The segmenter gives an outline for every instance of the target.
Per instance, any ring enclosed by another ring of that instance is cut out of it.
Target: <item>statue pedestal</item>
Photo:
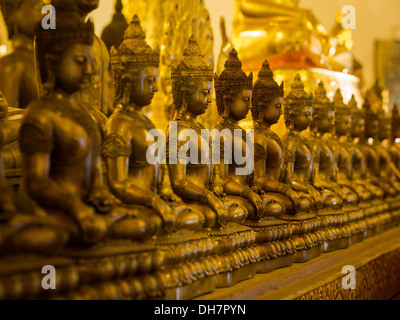
[[[200,297],[199,300],[229,300],[256,299],[275,300],[284,299],[311,300],[338,299],[355,300],[378,299],[390,299],[400,292],[400,275],[398,271],[400,267],[400,226],[386,232],[353,245],[346,249],[325,253],[314,259],[304,263],[296,263],[290,267],[279,269],[267,274],[257,274],[253,279],[237,284],[234,288],[224,289],[219,289],[212,293]],[[343,266],[353,266],[356,271],[356,289],[343,289],[342,284],[343,278],[349,274],[342,273]]]

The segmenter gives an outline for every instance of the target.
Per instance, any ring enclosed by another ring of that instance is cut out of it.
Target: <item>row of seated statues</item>
[[[156,128],[142,110],[151,103],[157,91],[159,51],[148,46],[138,17],[134,16],[127,29],[122,44],[110,51],[115,107],[108,118],[96,108],[76,94],[89,85],[87,79],[93,72],[93,44],[95,40],[92,23],[83,21],[73,1],[54,1],[57,12],[57,26],[56,30],[37,28],[35,42],[40,79],[41,97],[30,102],[21,122],[18,139],[22,162],[24,186],[31,203],[29,212],[19,212],[13,202],[0,152],[0,255],[6,256],[17,252],[60,253],[69,248],[89,248],[115,241],[128,241],[133,244],[173,243],[200,234],[206,237],[222,237],[228,234],[244,234],[251,238],[243,240],[243,248],[257,246],[258,261],[268,254],[265,244],[272,239],[284,241],[288,253],[314,246],[326,240],[323,228],[343,226],[346,213],[358,213],[374,204],[393,200],[400,195],[400,149],[392,140],[392,118],[372,109],[367,100],[360,110],[354,98],[346,105],[339,89],[331,103],[323,85],[320,81],[314,94],[307,93],[299,75],[294,78],[290,89],[276,83],[267,60],[262,64],[257,81],[243,71],[238,52],[232,48],[221,75],[214,74],[214,65],[207,65],[195,37],[190,38],[180,63],[172,68],[172,78],[176,131],[166,130],[166,163],[149,163],[148,155],[157,137],[149,138]],[[205,134],[204,128],[197,118],[211,106],[213,85],[215,89],[219,120],[215,128],[226,133],[216,140]],[[244,164],[237,161],[236,149],[244,159],[253,151],[252,169],[238,176],[237,169],[244,169]],[[252,230],[263,230],[271,226],[287,227],[285,235],[269,236]],[[254,123],[254,135],[241,128],[239,124],[251,111]],[[281,139],[271,128],[284,115],[287,132]],[[0,146],[5,144],[7,120],[5,115],[0,128]],[[170,161],[183,154],[189,157],[194,152],[198,161]],[[2,115],[7,113],[7,100],[0,96]],[[195,135],[181,138],[188,128]],[[215,148],[219,150],[220,159],[213,158]]]

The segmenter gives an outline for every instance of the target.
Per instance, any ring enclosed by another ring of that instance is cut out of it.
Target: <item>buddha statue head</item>
[[[56,88],[61,88],[64,93],[71,95],[80,89],[83,84],[88,78],[93,70],[91,70],[91,60],[93,56],[92,49],[93,38],[94,36],[93,25],[89,20],[86,24],[81,20],[77,14],[75,4],[73,0],[52,0],[57,13],[57,28],[45,30],[40,25],[37,30],[36,45],[38,63],[43,91],[43,96],[50,96]]]
[[[365,113],[365,138],[369,139],[370,138],[377,139],[379,136],[379,117],[378,113],[374,110],[368,98],[367,98],[364,103],[363,105],[363,109]]]
[[[214,78],[215,80],[216,102],[218,110],[218,114],[223,118],[226,119],[230,118],[235,121],[239,121],[245,119],[249,111],[252,94],[253,79],[253,75],[251,72],[249,76],[242,70],[242,64],[238,57],[237,51],[234,48],[230,51],[229,56],[224,65],[225,68],[219,77],[215,74]]]
[[[273,77],[273,72],[271,71],[269,62],[265,60],[259,73],[258,78],[254,85],[252,92],[252,116],[254,121],[254,125],[257,126],[263,122],[269,125],[272,125],[278,122],[282,113],[282,107],[284,92],[284,85],[282,81],[280,87]]]
[[[284,112],[285,124],[289,131],[290,132],[294,130],[301,132],[307,129],[311,123],[312,119],[313,109],[313,94],[308,95],[304,89],[304,85],[299,74],[296,74],[293,84],[291,86],[291,90],[288,95],[284,99]]]
[[[172,67],[171,77],[172,83],[172,90],[176,115],[180,118],[189,115],[196,117],[206,112],[209,103],[211,102],[210,97],[212,88],[213,72],[213,62],[208,66],[204,59],[196,38],[193,34],[189,39],[188,44],[183,53],[183,58],[178,65]]]
[[[98,8],[100,0],[75,0],[77,7],[81,12],[84,16],[88,15],[89,13]]]
[[[350,134],[352,138],[358,138],[363,136],[365,131],[365,110],[360,108],[358,108],[357,103],[353,103],[355,102],[355,98],[353,99],[354,95],[349,103],[349,106],[351,114],[351,125]]]
[[[129,26],[126,30],[124,36],[124,40],[117,49],[112,47],[110,52],[111,56],[111,63],[117,103],[122,103],[124,106],[133,104],[138,107],[142,108],[150,104],[155,94],[158,90],[157,82],[159,73],[158,72],[160,58],[159,49],[153,50],[147,43],[145,34],[141,26],[139,18],[136,14],[132,19]]]
[[[312,131],[316,131],[322,134],[324,133],[331,132],[335,124],[335,111],[333,103],[329,99],[324,85],[322,81],[320,81],[315,92],[313,104],[313,119],[310,128]]]
[[[11,40],[16,35],[20,33],[28,37],[33,40],[35,33],[36,26],[39,24],[43,17],[42,10],[43,6],[47,3],[49,3],[49,0],[1,0],[0,4],[8,31],[9,37]]]
[[[349,131],[351,123],[351,114],[349,106],[344,103],[342,94],[340,89],[337,89],[334,96],[333,100],[333,104],[335,109],[335,129],[336,135],[341,136],[342,136],[346,135]]]

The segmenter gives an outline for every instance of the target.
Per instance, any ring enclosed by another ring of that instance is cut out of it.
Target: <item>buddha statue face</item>
[[[279,120],[282,114],[282,108],[283,98],[281,97],[275,97],[268,103],[266,103],[263,114],[263,118],[264,122],[270,125],[276,124]]]
[[[59,61],[55,60],[54,56],[49,55],[46,60],[49,67],[47,72],[53,72],[50,70],[55,70],[56,87],[62,88],[62,90],[69,94],[72,94],[78,91],[91,74],[91,62],[93,55],[92,50],[92,46],[81,43],[76,43],[68,50],[67,50]]]
[[[130,102],[140,107],[144,107],[151,104],[153,98],[155,94],[158,90],[158,81],[159,73],[158,68],[151,66],[147,66],[137,73],[137,70],[130,72],[129,76],[131,79]]]
[[[306,130],[310,125],[312,121],[313,108],[310,106],[304,106],[298,113],[294,118],[294,129],[301,132],[302,131]]]
[[[356,138],[362,137],[360,136],[363,135],[365,130],[365,120],[362,118],[354,118],[353,116],[352,121],[350,134],[351,132],[351,137]]]
[[[87,15],[88,14],[92,11],[98,8],[100,0],[75,0],[78,7],[81,11]]]
[[[186,100],[187,104],[187,112],[188,112],[195,116],[198,116],[205,113],[207,110],[208,106],[211,101],[212,82],[204,79],[199,82],[195,90],[191,93],[187,92]]]
[[[253,80],[253,75],[251,72],[249,76],[242,70],[242,64],[238,57],[237,51],[232,47],[228,58],[225,62],[224,67],[225,67],[220,76],[215,73],[215,86],[217,107],[219,115],[224,119],[230,118],[235,121],[239,121],[245,119],[250,109],[250,103],[252,98]]]
[[[288,95],[284,99],[285,106],[284,109],[285,124],[289,131],[296,130],[300,132],[305,130],[312,124],[313,108],[313,95],[308,95],[304,90],[304,85],[301,80],[301,76],[298,74],[296,74],[294,81],[291,86],[291,90]]]
[[[150,105],[155,94],[158,90],[159,66],[159,53],[157,49],[153,50],[146,41],[146,36],[142,28],[139,17],[135,14],[124,34],[124,40],[118,48],[112,47],[110,51],[111,57],[111,64],[114,76],[114,80],[117,97],[117,101],[123,100],[122,104],[133,104],[138,107],[144,107]]]
[[[230,116],[233,120],[238,121],[245,119],[250,109],[250,104],[252,92],[250,89],[242,89],[238,94],[234,100],[229,107],[230,112]]]
[[[274,79],[268,60],[265,60],[259,73],[258,78],[253,88],[252,103],[252,112],[253,120],[257,123],[263,122],[270,126],[278,122],[283,112],[282,106],[283,102],[284,88],[283,81],[280,86]]]
[[[213,64],[207,65],[204,60],[201,50],[196,38],[193,34],[189,39],[186,47],[184,50],[182,60],[176,66],[172,65],[171,71],[172,91],[175,110],[178,117],[188,114],[197,117],[197,116],[205,113],[211,100],[211,96],[213,75]]]
[[[323,134],[331,131],[335,123],[335,115],[334,111],[328,111],[324,113],[319,117],[318,118],[314,117],[313,121],[313,125],[317,130],[319,132]]]
[[[338,116],[335,122],[335,127],[336,133],[338,136],[342,136],[347,134],[348,130],[350,129],[351,117],[350,115],[341,115],[339,118]]]
[[[313,121],[311,125],[311,129],[316,131],[322,134],[333,131],[335,123],[335,110],[333,105],[327,96],[326,90],[322,81],[320,81],[315,92],[315,96],[313,104],[314,109],[313,112]]]

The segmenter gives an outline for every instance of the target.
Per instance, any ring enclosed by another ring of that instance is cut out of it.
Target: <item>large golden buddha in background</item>
[[[300,8],[299,4],[300,0],[235,0],[235,18],[233,24],[233,33],[232,42],[242,54],[244,66],[249,70],[253,70],[262,63],[267,56],[272,68],[291,67],[325,67],[325,53],[329,44],[327,31],[315,17],[311,10]]]

